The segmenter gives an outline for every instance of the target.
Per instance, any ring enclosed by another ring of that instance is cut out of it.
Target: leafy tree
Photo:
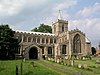
[[[10,29],[8,25],[0,25],[0,59],[14,59],[15,55],[16,51],[17,52],[19,45],[18,38],[17,40],[14,36],[15,32],[11,29]]]
[[[52,29],[51,26],[46,25],[42,24],[40,24],[40,26],[31,30],[32,31],[39,32],[52,33]]]
[[[91,49],[92,51],[92,55],[96,54],[96,50],[93,46]]]

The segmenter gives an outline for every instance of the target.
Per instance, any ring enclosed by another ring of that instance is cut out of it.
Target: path
[[[85,74],[81,74],[83,73],[76,72],[72,70],[67,69],[54,65],[51,63],[49,64],[43,61],[39,61],[39,63],[47,67],[47,66],[54,69],[64,72],[73,74],[74,75],[87,75]]]

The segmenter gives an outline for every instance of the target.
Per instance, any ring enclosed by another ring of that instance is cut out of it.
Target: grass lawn
[[[33,60],[25,60],[27,61],[23,62],[23,75],[72,75],[69,73],[67,73],[59,71],[53,68],[51,68],[47,66],[43,65],[37,61],[34,61],[35,63],[35,67],[34,67],[30,64],[32,61]],[[69,66],[65,65],[67,66],[60,64],[58,64],[50,61],[44,60],[40,60],[42,61],[48,63],[46,64],[51,64],[55,66],[55,65],[62,68],[72,70],[76,72],[79,72],[86,75],[100,75],[100,64],[96,64],[95,61],[96,63],[96,59],[100,59],[100,57],[98,58],[92,58],[92,60],[75,60],[75,64],[87,64],[88,65],[88,69],[81,69],[83,68],[80,69],[76,67]],[[20,68],[21,60],[8,60],[4,61],[0,61],[0,75],[15,75],[16,73],[15,74],[16,68],[16,63],[18,65],[19,73],[19,75],[20,75]]]
[[[46,67],[42,65],[37,62],[35,62],[35,67],[32,67],[32,65],[30,65],[30,62],[33,60],[28,61],[27,59],[27,61],[23,63],[23,75],[62,75],[54,70],[50,70],[52,69],[46,68]],[[7,60],[9,61],[0,61],[0,75],[15,75],[16,73],[15,74],[16,66],[15,68],[16,64],[17,64],[19,68],[19,75],[20,75],[20,66],[21,60],[11,60],[13,61]]]

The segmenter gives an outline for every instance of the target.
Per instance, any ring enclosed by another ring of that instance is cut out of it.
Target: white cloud
[[[51,11],[51,14],[48,15],[48,17],[44,19],[41,20],[40,23],[46,23],[46,24],[50,24],[51,25],[52,22],[55,22],[58,19],[58,15],[59,15],[59,10],[61,10],[61,17],[62,17],[62,19],[68,19],[69,16],[69,14],[67,13],[67,11],[66,11],[68,8],[77,4],[77,0],[64,0],[62,1],[62,0],[55,3],[51,7],[49,11]],[[66,9],[66,10],[65,9]]]
[[[86,33],[86,35],[91,41],[93,46],[97,46],[97,45],[100,40],[99,36],[100,38],[100,32],[99,34],[100,30],[100,18],[96,18],[92,19],[87,19],[81,20],[83,19],[77,20],[73,20],[69,21],[69,28],[70,30],[75,29],[76,29],[76,27],[82,31],[82,32]]]
[[[8,16],[16,14],[20,12],[22,5],[23,7],[24,1],[22,0],[18,1],[20,0],[0,0],[0,16]]]
[[[26,0],[26,3],[27,3],[29,7],[30,5],[36,7],[36,6],[40,6],[41,4],[45,4],[46,2],[50,2],[46,0]],[[22,0],[24,1],[25,1],[25,0]]]
[[[43,19],[39,22],[41,23],[48,24],[46,25],[51,25],[53,23],[51,22],[56,22],[58,18],[59,13],[58,12],[54,12],[49,16],[51,17],[41,18]],[[68,16],[67,12],[65,12],[61,13],[62,20],[63,19],[68,19],[69,15]]]
[[[19,13],[25,8],[27,9],[29,7],[33,7],[33,9],[32,10],[37,7],[42,5],[43,4],[47,2],[47,0],[40,0],[42,1],[38,0],[0,0],[0,16],[10,16],[15,15]]]
[[[100,13],[100,3],[96,3],[92,6],[86,7],[78,12],[77,15],[78,16],[86,17],[90,16],[95,13],[99,11]]]
[[[64,1],[57,3],[56,3],[54,8],[52,9],[55,11],[62,10],[70,7],[77,4],[77,1],[75,0],[64,0]]]

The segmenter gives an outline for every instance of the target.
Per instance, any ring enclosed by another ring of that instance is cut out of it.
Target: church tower
[[[63,33],[63,32],[67,32],[68,30],[68,21],[64,20],[62,20],[61,14],[59,10],[59,13],[58,18],[56,22],[52,23],[52,33],[57,35]]]

